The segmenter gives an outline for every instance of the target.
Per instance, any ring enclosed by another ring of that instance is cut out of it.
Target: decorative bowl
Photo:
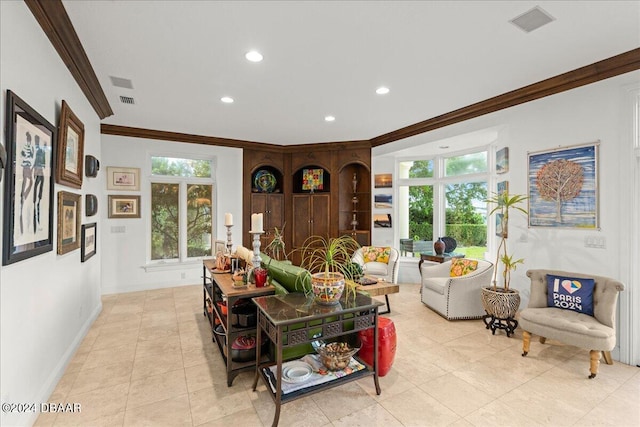
[[[333,305],[338,303],[344,290],[345,284],[344,276],[339,273],[326,273],[322,272],[313,274],[311,280],[312,289],[317,303],[325,305]]]
[[[334,342],[320,345],[315,348],[316,352],[320,355],[321,361],[326,368],[333,371],[338,370],[342,370],[348,366],[352,356],[356,354],[361,348],[352,348],[349,344],[342,342]]]

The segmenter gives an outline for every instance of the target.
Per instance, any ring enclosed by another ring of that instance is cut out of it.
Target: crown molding
[[[606,59],[550,78],[485,100],[403,128],[394,131],[374,138],[370,140],[372,148],[378,146],[454,124],[524,103],[538,99],[640,69],[640,47]]]
[[[61,0],[25,0],[26,4],[47,36],[92,106],[101,120],[114,114],[100,84]]]

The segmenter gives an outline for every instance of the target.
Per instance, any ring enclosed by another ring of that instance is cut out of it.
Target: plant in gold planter
[[[520,304],[520,296],[517,290],[510,289],[511,271],[515,270],[518,264],[525,263],[523,258],[516,259],[513,254],[509,254],[507,248],[508,225],[511,210],[514,209],[528,216],[528,211],[519,205],[527,199],[527,196],[516,194],[511,196],[507,191],[495,194],[485,202],[495,205],[488,215],[500,215],[502,220],[500,234],[500,241],[496,254],[496,259],[492,287],[483,287],[481,291],[482,302],[487,315],[484,320],[487,328],[491,328],[493,333],[498,328],[507,330],[507,337],[511,335],[517,326],[517,322],[513,319]],[[503,267],[502,274],[504,285],[500,288],[497,283],[497,276],[500,263]]]
[[[311,276],[312,291],[317,302],[321,304],[337,304],[346,286],[347,292],[355,292],[356,286],[352,279],[353,275],[350,268],[352,254],[361,246],[351,236],[345,235],[329,239],[321,236],[309,236],[300,249],[302,256],[301,267],[307,270]]]

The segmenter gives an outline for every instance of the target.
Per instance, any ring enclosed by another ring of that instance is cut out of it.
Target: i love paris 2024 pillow
[[[571,310],[593,316],[593,292],[595,285],[594,279],[586,278],[576,278],[551,275],[547,275],[548,306],[558,308]]]

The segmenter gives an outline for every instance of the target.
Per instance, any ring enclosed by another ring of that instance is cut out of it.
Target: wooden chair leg
[[[542,335],[539,339],[539,341],[542,345],[543,344],[546,342],[546,337],[542,337]]]
[[[604,351],[602,353],[606,364],[611,365],[613,365],[613,359],[612,359],[610,351]]]
[[[523,331],[523,351],[522,355],[523,357],[527,355],[530,349],[530,345],[531,335],[528,331]]]
[[[589,379],[595,378],[598,372],[599,364],[600,364],[601,352],[597,350],[591,350],[590,353],[590,374]]]

